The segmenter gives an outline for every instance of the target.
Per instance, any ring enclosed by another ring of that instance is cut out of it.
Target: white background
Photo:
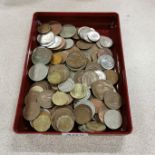
[[[50,154],[53,153],[87,153],[124,154],[122,155],[129,154],[133,155],[138,154],[155,154],[155,66],[155,0],[75,0],[0,0],[0,110],[0,154],[5,154],[5,152],[14,152],[15,154],[25,152],[25,154],[41,153],[46,152]],[[124,137],[114,136],[68,137],[45,135],[18,135],[14,133],[12,129],[20,86],[25,55],[28,39],[31,24],[32,14],[37,11],[87,11],[100,12],[113,11],[118,12],[120,16],[124,56],[126,68],[130,99],[133,124],[133,133]]]

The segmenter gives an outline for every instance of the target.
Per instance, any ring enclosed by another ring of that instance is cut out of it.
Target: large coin
[[[104,121],[106,126],[111,129],[114,130],[120,128],[122,124],[122,117],[120,112],[116,110],[109,110],[105,113],[104,117]]]
[[[30,79],[33,81],[40,81],[46,78],[48,71],[48,67],[45,65],[40,63],[36,63],[38,64],[33,65],[29,70],[28,74]]]
[[[66,25],[63,25],[62,30],[60,34],[61,37],[66,38],[70,38],[76,34],[76,27],[72,25],[68,24],[64,24]]]
[[[121,96],[116,92],[110,91],[106,91],[104,94],[104,101],[107,107],[111,109],[115,109],[116,110],[120,108],[122,104],[121,100]]]
[[[113,45],[113,43],[112,39],[106,36],[101,36],[100,41],[101,46],[109,48]]]
[[[32,125],[35,130],[39,132],[44,132],[48,130],[50,128],[51,124],[50,114],[49,113],[44,111],[45,112],[41,112],[39,116],[35,119],[32,121]]]
[[[32,63],[35,64],[39,63],[48,64],[50,62],[52,55],[51,49],[50,51],[49,49],[42,47],[38,47],[34,49],[32,55]]]

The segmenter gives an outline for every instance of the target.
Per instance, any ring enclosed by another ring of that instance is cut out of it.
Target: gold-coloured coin
[[[86,127],[90,130],[92,130],[96,132],[100,132],[105,130],[106,128],[106,126],[102,123],[100,123],[95,121],[91,121],[87,123],[86,122]]]

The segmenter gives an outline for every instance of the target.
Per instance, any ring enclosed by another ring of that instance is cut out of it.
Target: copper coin
[[[67,58],[66,61],[67,65],[73,68],[80,68],[81,66],[85,65],[87,60],[86,59],[85,55],[81,52],[72,52],[74,53],[70,53]]]
[[[117,83],[118,81],[118,73],[113,70],[105,70],[105,72],[107,80],[109,80],[113,85]]]
[[[98,113],[101,108],[102,108],[104,103],[100,100],[95,98],[92,98],[91,101],[94,105],[95,107],[95,112]]]
[[[89,62],[86,67],[86,70],[102,70],[102,67],[100,66],[101,65],[95,62]]]
[[[103,55],[108,55],[113,56],[112,51],[111,50],[107,48],[102,48],[104,49],[99,49],[97,54],[98,56],[99,57]]]
[[[61,23],[60,23],[56,21],[52,21],[48,24],[50,24],[52,32],[56,35],[57,35],[61,32],[62,28],[62,27]]]
[[[85,50],[83,49],[88,49],[92,47],[94,45],[91,43],[89,43],[82,40],[78,40],[80,41],[77,41],[76,46],[79,48]]]
[[[116,110],[120,108],[122,104],[121,100],[121,96],[116,92],[110,91],[106,91],[104,94],[104,101],[108,108],[109,107],[111,109],[112,109]]]
[[[50,30],[50,25],[48,24],[43,24],[39,26],[38,27],[37,29],[39,33],[48,33]]]

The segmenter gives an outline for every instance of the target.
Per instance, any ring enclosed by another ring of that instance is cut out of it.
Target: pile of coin
[[[38,132],[54,131],[63,132],[77,131],[82,132],[99,132],[119,129],[122,124],[122,116],[120,110],[122,106],[122,99],[116,88],[119,80],[119,76],[115,69],[115,62],[111,48],[113,45],[113,41],[109,36],[102,35],[93,28],[86,26],[79,27],[69,24],[62,24],[56,21],[52,21],[38,25],[37,29],[38,33],[37,38],[38,46],[32,52],[31,59],[33,64],[30,68],[28,74],[29,77],[33,82],[25,97],[24,103],[23,114],[24,119],[30,122],[31,127]]]

